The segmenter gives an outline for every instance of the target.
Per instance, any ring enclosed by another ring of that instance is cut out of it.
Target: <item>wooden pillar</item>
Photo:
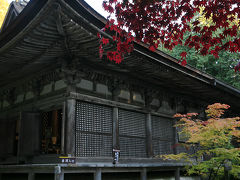
[[[5,138],[8,140],[7,147],[7,155],[12,156],[14,153],[14,145],[16,137],[15,135],[16,131],[16,120],[13,118],[12,118],[8,119],[8,120],[6,129],[8,138]]]
[[[65,128],[66,114],[66,102],[63,103],[63,107],[62,114],[63,112],[62,117],[62,122],[61,127],[62,125],[61,130],[61,154],[66,154],[65,151]]]
[[[148,157],[153,157],[153,151],[152,136],[152,126],[151,115],[149,112],[146,116],[146,139],[147,137],[146,141],[147,149],[147,153]]]
[[[146,168],[143,168],[142,172],[141,170],[141,180],[147,180],[147,172]]]
[[[151,107],[151,103],[153,100],[153,94],[151,90],[147,89],[144,90],[144,94],[143,98],[144,96],[145,107],[148,112],[146,115],[146,148],[147,156],[149,157],[153,157],[154,154],[153,151],[152,132],[152,124]]]
[[[60,166],[56,166],[55,169],[54,176],[54,180],[64,180],[64,173],[62,171]]]
[[[64,173],[58,173],[60,174],[55,173],[54,180],[64,180]]]
[[[7,124],[7,118],[5,119],[0,119],[0,148],[1,146],[0,151],[0,158],[3,158],[7,156],[8,146],[8,138],[5,137],[8,137]]]
[[[118,111],[119,111],[118,107],[114,107],[113,110],[113,131],[112,129],[113,137],[113,148],[116,149],[120,150],[119,133],[119,120]],[[118,101],[118,97],[121,91],[119,86],[115,81],[112,85],[112,90],[111,88],[112,94],[112,100],[114,101]],[[114,159],[113,162],[114,164],[117,163],[117,161],[116,163]],[[114,152],[113,155],[114,157]]]
[[[102,178],[102,174],[101,169],[97,169],[95,173],[94,174],[94,180],[101,180]]]
[[[119,108],[115,107],[113,109],[113,131],[112,129],[113,135],[113,148],[118,149],[120,148],[119,141],[119,124],[118,113],[118,109]]]
[[[175,123],[176,125],[176,120],[173,121],[173,131],[174,135],[173,133],[174,137],[173,136],[174,140],[173,145],[177,144],[178,142],[178,136],[177,132],[178,134],[177,129],[178,128],[174,127]],[[174,154],[178,154],[178,151],[177,146],[173,146],[176,148],[173,148],[173,152]]]
[[[175,180],[180,180],[180,168],[177,168],[175,171]]]
[[[31,173],[28,173],[28,180],[35,180],[35,174],[33,172],[29,172]]]
[[[58,122],[59,124],[58,119],[58,111],[56,110],[55,109],[52,113],[52,119],[53,123],[52,121],[53,125],[52,136],[55,137],[59,136],[58,135]]]
[[[65,127],[66,127],[65,140],[65,151],[66,155],[73,156],[75,156],[75,133],[76,135],[75,128],[75,122],[76,104],[76,100],[74,99],[68,99],[66,102],[67,107],[66,110],[66,118],[67,116]]]

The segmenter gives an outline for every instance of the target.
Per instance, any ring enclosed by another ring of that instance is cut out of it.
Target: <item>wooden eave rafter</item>
[[[16,65],[20,64],[26,72],[24,74],[20,68],[13,76],[6,71],[4,76],[0,78],[0,86],[12,79],[7,79],[8,77],[17,78],[17,74],[26,75],[32,71],[27,71],[27,67],[31,68],[39,67],[39,64],[47,64],[46,61],[58,58],[60,51],[63,51],[61,43],[67,39],[70,53],[77,57],[84,57],[89,60],[87,63],[95,66],[100,69],[126,75],[156,84],[158,86],[165,86],[166,89],[172,89],[171,91],[193,96],[199,97],[202,93],[207,96],[202,98],[207,99],[212,98],[217,100],[219,95],[228,93],[230,95],[226,98],[222,97],[228,103],[233,103],[237,108],[239,105],[233,101],[240,97],[240,91],[217,80],[207,74],[189,66],[184,67],[178,64],[176,59],[160,51],[153,52],[149,51],[146,45],[139,43],[134,44],[135,49],[133,53],[127,56],[125,61],[119,65],[109,62],[102,62],[98,57],[98,40],[96,37],[97,32],[101,32],[103,35],[111,37],[101,30],[106,22],[104,18],[97,13],[88,5],[82,0],[32,0],[22,12],[15,20],[15,22],[10,25],[0,34],[0,55],[2,55],[2,60],[0,57],[0,65],[3,66],[5,65],[11,68],[11,63]],[[61,17],[61,28],[55,27],[56,23],[54,20],[55,16],[53,13],[58,8],[60,8],[59,13]],[[29,51],[26,57],[21,56],[21,52],[23,53]],[[21,62],[26,62],[28,66],[21,65]],[[14,69],[19,66],[12,65]],[[52,52],[47,50],[52,48]],[[111,44],[108,48],[112,49]],[[15,58],[20,55],[19,59]],[[40,37],[39,36],[45,37],[45,39]],[[3,79],[6,79],[3,84]]]

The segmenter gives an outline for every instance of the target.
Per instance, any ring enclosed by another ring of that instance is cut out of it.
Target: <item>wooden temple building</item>
[[[96,33],[101,32],[104,37],[109,35],[100,31],[107,21],[96,12],[83,0],[32,0],[27,3],[23,1],[13,2],[10,6],[8,13],[0,33],[0,179],[4,180],[16,176],[29,180],[40,179],[46,174],[56,180],[72,179],[87,173],[88,177],[96,180],[107,179],[109,173],[135,173],[138,179],[146,180],[150,172],[171,172],[179,180],[179,169],[185,165],[181,162],[164,161],[155,157],[163,154],[183,152],[184,148],[172,148],[179,140],[172,116],[176,113],[197,112],[204,116],[204,110],[208,104],[219,102],[230,104],[233,113],[240,109],[240,91],[200,71],[189,66],[184,67],[178,64],[178,60],[160,51],[152,52],[143,44],[134,44],[134,52],[124,57],[122,64],[116,64],[108,60],[105,56],[101,60],[98,55],[99,41]],[[114,48],[111,43],[107,48]]]

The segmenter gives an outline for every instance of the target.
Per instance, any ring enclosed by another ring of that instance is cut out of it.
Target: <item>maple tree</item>
[[[209,179],[219,179],[223,177],[227,173],[223,171],[229,170],[229,174],[230,174],[236,178],[239,176],[240,170],[240,149],[236,146],[240,139],[240,133],[239,129],[240,125],[240,117],[227,118],[223,118],[224,112],[230,107],[225,104],[216,103],[212,105],[209,105],[206,111],[208,118],[207,120],[201,120],[197,118],[198,113],[177,114],[173,117],[180,119],[176,125],[177,128],[181,129],[180,135],[184,136],[186,140],[182,145],[186,147],[194,149],[195,151],[191,153],[184,153],[165,155],[160,156],[165,159],[180,160],[185,160],[188,164],[186,167],[188,174],[196,174],[200,175]]]
[[[100,43],[99,51],[102,58],[105,46],[110,42],[109,40],[116,42],[116,50],[106,51],[107,58],[114,61],[117,63],[121,62],[125,54],[131,52],[133,49],[133,41],[139,42],[143,42],[149,45],[149,49],[153,51],[157,48],[160,43],[164,44],[164,48],[171,49],[179,44],[183,44],[183,37],[186,32],[194,32],[194,35],[190,35],[184,43],[184,45],[194,49],[203,55],[211,54],[218,58],[219,51],[227,50],[231,52],[240,52],[240,38],[239,34],[240,4],[240,0],[104,0],[103,5],[104,9],[111,14],[115,14],[115,20],[109,16],[108,21],[105,27],[104,31],[112,31],[114,32],[111,39],[104,38],[99,33]],[[202,13],[204,17],[210,23],[203,24],[199,18],[194,18],[197,13]],[[181,52],[181,64],[186,66],[186,60],[187,52]],[[236,65],[236,70],[240,69],[240,64],[238,68]],[[214,32],[221,30],[218,34]]]
[[[198,69],[211,75],[217,79],[222,81],[237,88],[240,88],[240,74],[234,72],[234,68],[239,61],[239,53],[232,53],[228,51],[220,51],[219,54],[219,58],[215,58],[214,56],[210,54],[203,56],[197,52],[194,48],[189,48],[188,46],[180,45],[180,44],[176,46],[171,50],[166,49],[163,45],[160,45],[159,50],[160,50],[168,54],[177,59],[181,59],[180,54],[182,52],[187,52],[187,56],[186,58],[188,65],[190,65]],[[188,32],[184,34],[183,44],[188,37],[190,33],[191,32]]]
[[[3,22],[8,9],[9,4],[8,3],[6,0],[1,0],[0,3],[0,29],[1,27]]]

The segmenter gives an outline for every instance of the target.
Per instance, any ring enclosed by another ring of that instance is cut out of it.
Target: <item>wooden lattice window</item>
[[[173,153],[174,137],[173,124],[173,120],[171,119],[161,117],[157,116],[152,116],[152,133],[153,145],[153,149],[154,155],[158,155],[165,154]]]
[[[146,130],[145,125],[146,119],[146,115],[142,113],[131,111],[120,109],[119,112],[119,133],[120,143],[121,157],[145,157],[147,156],[146,151]]]
[[[76,157],[112,157],[112,117],[113,111],[111,107],[83,102],[78,101],[76,108]]]

